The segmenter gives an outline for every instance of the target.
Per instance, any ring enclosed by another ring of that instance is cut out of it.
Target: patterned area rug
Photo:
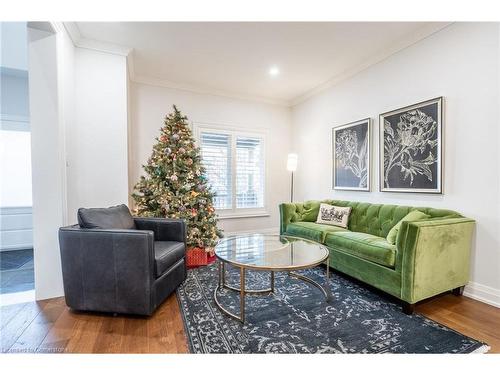
[[[330,282],[333,298],[330,302],[326,302],[324,297],[318,289],[302,281],[291,278],[285,273],[276,273],[275,293],[267,295],[246,295],[246,321],[244,325],[222,313],[214,303],[213,294],[217,281],[217,264],[189,270],[187,279],[177,291],[191,352],[196,353],[466,353],[487,351],[488,347],[482,343],[470,338],[417,314],[410,316],[403,314],[399,305],[384,295],[376,293],[336,273],[331,276]],[[269,273],[247,271],[247,288],[257,289],[268,288],[270,280]],[[219,300],[232,311],[239,314],[239,295],[236,291],[220,291]],[[319,283],[324,284],[325,268],[319,267],[302,272]],[[239,274],[237,269],[226,266],[228,284],[239,285]]]

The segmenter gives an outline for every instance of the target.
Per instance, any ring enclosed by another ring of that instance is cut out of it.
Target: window
[[[240,216],[260,214],[265,214],[265,172],[264,135],[259,133],[245,133],[234,130],[207,128],[203,126],[198,126],[198,138],[200,142],[202,160],[209,183],[216,194],[214,205],[222,217],[231,215]]]

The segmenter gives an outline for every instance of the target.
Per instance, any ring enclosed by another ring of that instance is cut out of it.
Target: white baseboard
[[[0,294],[0,306],[4,306],[23,303],[35,301],[35,290],[30,290],[28,291],[12,293]]]
[[[252,234],[256,233],[261,234],[279,234],[279,226],[274,228],[258,229],[254,230],[234,231],[228,232],[224,232],[225,236],[236,235]]]
[[[465,287],[463,295],[471,298],[499,308],[500,308],[500,290],[493,288],[474,282],[469,282],[469,284]]]

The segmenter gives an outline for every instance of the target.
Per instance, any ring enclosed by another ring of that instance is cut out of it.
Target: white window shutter
[[[264,164],[263,141],[259,138],[236,136],[236,208],[264,208]]]
[[[231,159],[231,135],[221,133],[221,134],[209,132],[202,132],[200,137],[202,162],[206,170],[206,176],[213,190],[216,194],[214,201],[214,207],[217,209],[232,209],[232,175],[231,168],[232,164]]]

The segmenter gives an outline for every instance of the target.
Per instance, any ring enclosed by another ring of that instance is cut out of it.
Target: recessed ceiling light
[[[278,67],[274,66],[273,66],[269,69],[269,73],[271,76],[275,76],[279,75],[280,72]]]

